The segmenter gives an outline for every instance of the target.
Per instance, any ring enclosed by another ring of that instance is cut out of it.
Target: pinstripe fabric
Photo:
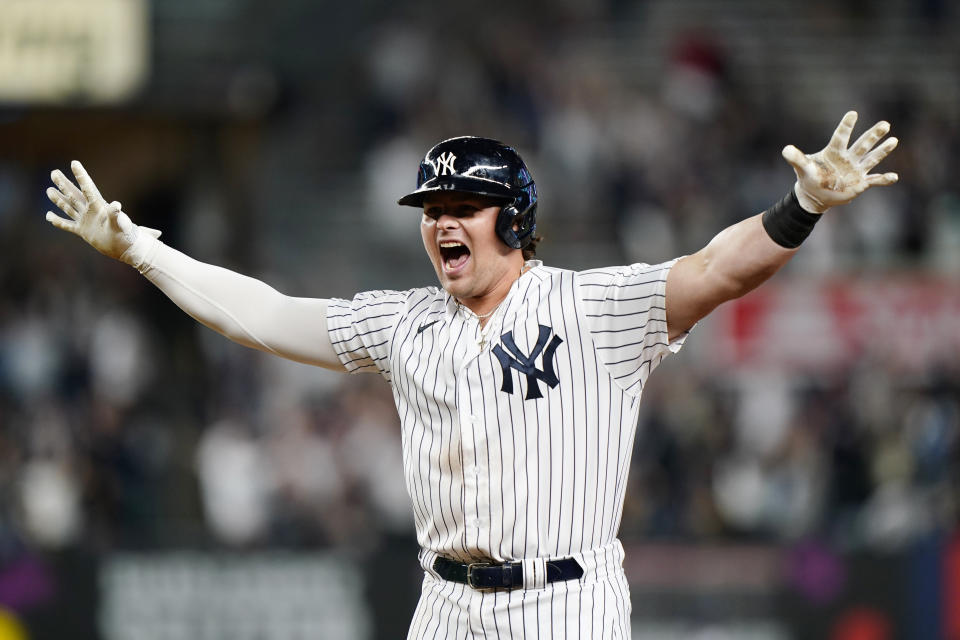
[[[390,382],[401,421],[405,482],[413,504],[422,564],[427,571],[421,603],[411,627],[411,637],[515,637],[508,625],[528,625],[513,614],[514,601],[533,600],[544,624],[577,606],[577,619],[602,621],[612,608],[603,601],[619,605],[620,616],[628,616],[628,597],[622,571],[605,574],[604,586],[590,586],[591,565],[581,582],[484,596],[429,575],[430,563],[437,553],[459,561],[576,557],[616,545],[641,392],[649,374],[669,352],[679,350],[686,336],[668,345],[664,299],[665,281],[672,262],[652,266],[642,264],[578,272],[546,267],[534,260],[482,330],[475,318],[462,312],[450,294],[433,287],[398,292],[382,291],[360,293],[350,301],[335,299],[328,305],[328,328],[335,348],[349,371],[378,371]],[[603,624],[604,634],[591,635],[584,629],[546,637],[605,637],[625,622]],[[552,609],[540,611],[548,594]]]
[[[575,556],[588,569],[581,580],[555,583],[544,588],[516,590],[507,592],[479,592],[461,584],[443,581],[431,571],[425,572],[421,595],[408,635],[408,640],[479,638],[558,638],[592,640],[607,638],[628,640],[630,636],[630,613],[629,590],[622,568],[622,547],[616,542],[603,549]]]

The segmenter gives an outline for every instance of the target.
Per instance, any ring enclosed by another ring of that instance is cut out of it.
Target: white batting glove
[[[138,238],[159,238],[161,231],[134,224],[121,209],[121,204],[115,201],[108,204],[98,191],[94,183],[80,162],[74,160],[70,165],[80,189],[59,170],[52,171],[51,178],[57,188],[49,187],[46,192],[48,198],[70,219],[65,219],[51,211],[47,212],[46,219],[55,227],[78,235],[101,253],[108,256],[134,265],[137,260],[129,250]]]
[[[878,185],[885,186],[897,182],[899,176],[895,173],[873,174],[868,173],[898,145],[898,139],[892,136],[874,149],[874,145],[891,130],[888,122],[880,121],[858,138],[854,144],[848,148],[849,140],[858,116],[855,111],[849,111],[844,116],[826,148],[812,155],[805,154],[791,144],[782,150],[783,158],[792,165],[796,174],[795,193],[802,208],[811,213],[822,213],[831,207],[848,203],[868,188]]]

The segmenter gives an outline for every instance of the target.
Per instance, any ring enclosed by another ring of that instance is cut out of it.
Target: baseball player
[[[846,113],[825,149],[809,156],[790,145],[782,151],[798,178],[787,196],[765,211],[724,229],[699,252],[659,265],[637,264],[572,272],[535,261],[537,193],[533,179],[516,150],[488,138],[458,137],[436,144],[420,163],[416,189],[398,202],[419,209],[423,243],[441,286],[359,293],[350,300],[291,298],[252,278],[197,261],[158,241],[159,232],[135,225],[117,202],[107,203],[79,162],[71,164],[79,188],[57,170],[47,195],[67,217],[46,214],[53,226],[79,235],[99,251],[135,267],[192,317],[240,344],[338,371],[379,373],[390,383],[401,422],[405,481],[414,509],[424,580],[408,638],[540,637],[545,638],[629,638],[631,607],[618,532],[640,400],[646,380],[665,356],[680,349],[694,324],[721,303],[747,293],[785,265],[826,209],[849,201],[871,186],[894,184],[898,175],[869,173],[898,144],[882,121],[849,144],[858,114]]]

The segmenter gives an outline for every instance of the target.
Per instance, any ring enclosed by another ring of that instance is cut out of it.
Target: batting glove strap
[[[789,193],[777,203],[770,207],[762,216],[762,224],[768,235],[778,244],[786,248],[791,249],[798,247],[811,232],[815,224],[821,219],[821,215],[808,212],[801,206],[794,189],[791,189]]]
[[[161,242],[146,228],[141,228],[137,229],[138,232],[133,242],[127,250],[121,255],[119,259],[133,267],[143,274],[149,270]]]

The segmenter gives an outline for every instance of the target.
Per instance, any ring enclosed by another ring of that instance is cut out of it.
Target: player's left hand
[[[791,144],[782,150],[783,158],[792,165],[797,175],[795,190],[800,206],[812,213],[822,213],[831,207],[847,203],[872,186],[894,184],[898,179],[897,173],[870,174],[869,172],[897,146],[898,138],[890,137],[878,146],[874,146],[890,131],[890,123],[881,120],[862,135],[848,148],[850,137],[859,115],[854,110],[846,113],[834,133],[829,143],[823,150],[811,155],[805,154]]]

